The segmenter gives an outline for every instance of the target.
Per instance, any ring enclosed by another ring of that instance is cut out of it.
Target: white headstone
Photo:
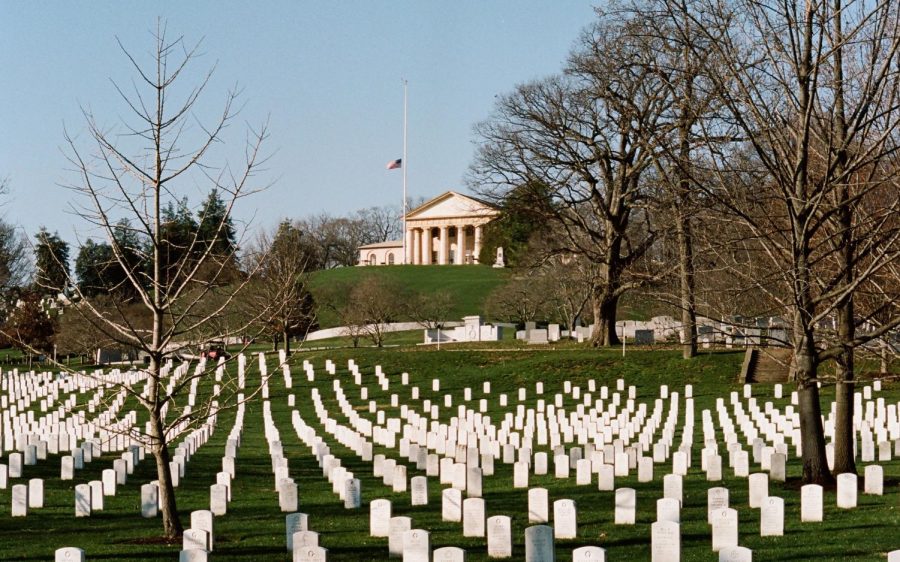
[[[421,529],[412,529],[403,533],[402,540],[402,547],[403,551],[402,558],[403,562],[431,562],[431,553],[429,532]]]
[[[307,546],[298,548],[293,551],[293,562],[326,562],[327,558],[327,549],[319,546]]]
[[[463,501],[463,537],[485,537],[485,501],[481,498],[468,498]]]
[[[54,558],[55,562],[85,562],[85,554],[82,549],[75,547],[65,547],[56,550]]]
[[[531,488],[528,493],[528,519],[529,523],[537,524],[549,522],[549,501],[548,490],[544,488]]]
[[[461,491],[455,488],[447,488],[442,491],[442,521],[458,522],[462,521],[462,496]]]
[[[842,473],[837,476],[837,507],[845,509],[855,508],[857,504],[857,475],[850,473]]]
[[[725,508],[713,512],[712,517],[712,548],[715,553],[725,548],[738,546],[738,513],[735,509]]]
[[[662,498],[657,501],[657,512],[656,521],[670,521],[676,523],[680,523],[680,510],[681,504],[676,498]]]
[[[808,484],[801,487],[801,522],[819,522],[823,521],[823,490],[822,486],[815,484]]]
[[[203,550],[214,551],[214,517],[211,511],[207,510],[196,510],[191,512],[190,521],[192,530],[193,529],[201,530],[206,532],[206,537],[207,543]]]
[[[370,504],[370,535],[373,537],[388,537],[390,530],[389,525],[392,514],[392,506],[390,500],[384,499],[375,499]]]
[[[554,538],[559,539],[575,539],[577,536],[577,514],[575,500],[567,499],[560,499],[553,502],[554,520]]]
[[[23,517],[27,515],[28,505],[28,486],[25,484],[17,484],[12,486],[12,500],[11,515],[14,517]]]
[[[864,493],[874,495],[883,495],[883,468],[879,465],[869,465],[865,467],[864,478]]]
[[[512,557],[511,517],[499,515],[488,518],[487,523],[487,542],[488,556],[492,558],[507,558]]]
[[[185,530],[184,531],[182,536],[183,542],[183,550],[189,550],[193,549],[200,550],[208,550],[208,534],[205,530],[190,528]]]
[[[466,562],[466,551],[458,547],[444,547],[433,550],[432,554],[432,562]]]
[[[141,515],[145,518],[155,518],[158,514],[158,489],[157,484],[149,483],[141,486]]]
[[[411,529],[411,518],[404,516],[393,516],[389,521],[389,556],[394,557],[402,557],[404,544],[403,537],[404,533]]]
[[[680,562],[680,525],[672,521],[658,521],[651,524],[651,562]]]
[[[91,493],[91,505],[92,511],[102,511],[104,507],[104,501],[103,484],[100,480],[89,481],[89,485]]]
[[[428,505],[428,480],[426,476],[416,476],[411,479],[411,504],[414,506]]]
[[[553,528],[545,525],[536,525],[525,528],[525,562],[555,562],[555,552]]]
[[[615,491],[615,506],[614,523],[618,525],[622,524],[635,525],[636,502],[636,491],[631,488],[620,488]]]
[[[573,550],[573,562],[606,562],[606,553],[603,548],[594,546],[585,546]]]
[[[293,536],[295,533],[308,530],[308,516],[306,513],[296,513],[288,514],[285,518],[286,541],[287,551],[289,552],[293,552]],[[385,528],[387,525],[387,520],[385,520]],[[206,511],[206,513],[210,513],[210,517],[212,512]],[[387,501],[385,500],[375,500],[378,501]],[[192,518],[192,527],[193,525],[193,516]]]
[[[733,546],[721,549],[719,552],[719,562],[752,562],[752,552],[748,547]]]
[[[709,488],[707,492],[707,523],[712,524],[713,513],[719,510],[729,508],[729,492],[728,488],[722,487]]]
[[[220,484],[217,484],[210,486],[210,511],[217,516],[225,515],[227,512],[227,486]]]
[[[764,499],[761,507],[760,520],[760,536],[783,536],[784,532],[784,500],[779,497],[769,496]]]
[[[75,517],[90,517],[92,509],[91,498],[91,489],[89,484],[80,484],[75,486]]]
[[[44,483],[42,479],[38,478],[33,478],[29,480],[28,487],[29,496],[28,500],[29,504],[29,508],[42,508],[44,505]]]
[[[768,497],[768,473],[754,473],[749,476],[749,506],[752,508],[757,508],[761,507],[765,498]]]
[[[344,492],[345,495],[344,500],[344,507],[347,509],[359,509],[361,505],[361,484],[359,479],[353,478],[349,478],[345,480],[344,487],[345,485]]]

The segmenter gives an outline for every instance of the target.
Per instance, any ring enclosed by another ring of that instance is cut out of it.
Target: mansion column
[[[473,259],[473,263],[478,264],[480,261],[480,254],[482,243],[482,226],[475,226],[474,231],[474,242]]]
[[[439,251],[439,265],[447,265],[449,261],[449,227],[445,225],[440,228]]]
[[[465,264],[466,240],[465,225],[457,226],[457,246],[456,259],[455,264],[460,265]]]
[[[417,265],[421,264],[421,229],[413,229],[413,242],[411,250],[412,254],[412,262],[410,263]]]
[[[430,265],[432,261],[433,244],[432,227],[425,227],[422,232],[422,259],[421,263],[424,265]]]
[[[413,229],[408,228],[406,232],[406,240],[404,262],[406,264],[413,264],[414,248],[414,238]]]

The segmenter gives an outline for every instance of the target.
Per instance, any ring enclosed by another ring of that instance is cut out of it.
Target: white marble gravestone
[[[221,516],[227,514],[227,487],[221,484],[217,484],[210,486],[210,511],[216,516]]]
[[[389,521],[389,557],[402,557],[403,553],[403,534],[411,529],[411,518],[404,516],[393,516]]]
[[[298,488],[297,484],[289,479],[282,479],[278,485],[279,504],[281,512],[286,513],[298,511]]]
[[[155,518],[158,514],[158,487],[152,483],[141,485],[141,515],[145,518]]]
[[[373,537],[388,537],[390,531],[389,524],[392,514],[392,506],[390,500],[384,499],[375,499],[370,504],[370,535]]]
[[[625,524],[631,525],[635,524],[636,504],[636,491],[631,488],[620,488],[615,490],[615,504],[614,523],[618,525]]]
[[[508,558],[512,557],[511,518],[507,516],[499,515],[488,518],[487,523],[487,544],[488,556],[492,558]]]
[[[102,472],[103,492],[105,496],[115,496],[116,490],[116,472],[112,469],[104,469]]]
[[[760,516],[760,536],[783,536],[784,532],[784,500],[779,497],[769,496],[762,501]]]
[[[525,562],[555,562],[555,552],[553,528],[545,525],[536,525],[525,528]]]
[[[752,508],[757,508],[761,507],[765,498],[768,497],[768,473],[755,473],[750,475],[748,480],[749,490],[749,506]]]
[[[206,532],[207,543],[203,550],[214,551],[214,517],[211,511],[207,510],[196,510],[191,512],[190,518],[191,528],[201,530]]]
[[[27,516],[28,506],[28,486],[25,484],[17,484],[12,486],[12,493],[11,498],[12,502],[11,513],[12,517],[22,517]]]
[[[528,493],[528,522],[534,524],[549,523],[549,499],[548,490],[544,488],[531,488]]]
[[[677,474],[669,474],[664,476],[663,481],[663,496],[666,498],[671,498],[677,500],[680,504],[683,500],[683,479],[681,475]]]
[[[712,515],[714,511],[724,509],[729,507],[729,490],[724,487],[714,487],[707,490],[707,520],[708,524],[712,524]]]
[[[712,517],[712,551],[717,552],[725,548],[738,546],[738,513],[735,509],[725,508],[713,512]]]
[[[359,509],[361,505],[361,484],[359,479],[353,478],[349,478],[345,480],[344,487],[344,507],[347,509]]]
[[[55,562],[85,562],[85,554],[82,549],[75,547],[65,547],[56,550],[54,556]]]
[[[819,522],[823,521],[823,490],[822,486],[815,484],[808,484],[801,487],[801,522]]]
[[[883,495],[883,468],[879,465],[869,465],[865,467],[864,478],[864,493],[874,495]]]
[[[594,546],[585,546],[573,550],[573,562],[606,562],[606,553],[603,548]]]
[[[672,521],[658,521],[651,524],[651,562],[680,562],[680,525]]]
[[[461,491],[455,488],[447,488],[442,491],[442,521],[457,522],[462,521],[462,496]]]
[[[298,512],[286,515],[285,520],[286,540],[287,552],[293,552],[293,536],[295,533],[308,530],[308,514]],[[389,513],[387,518],[383,523],[386,529],[389,518]],[[194,526],[193,515],[192,517],[192,526]],[[387,530],[384,535],[377,536],[387,536]],[[210,517],[212,512],[206,511],[206,513],[210,513]],[[387,501],[385,500],[375,500],[378,501]]]
[[[681,505],[679,501],[674,498],[662,498],[657,501],[657,512],[656,521],[670,521],[676,523],[680,523],[680,509]]]
[[[184,531],[182,536],[183,542],[183,550],[197,549],[198,550],[208,550],[208,534],[205,530],[190,528],[185,530]]]
[[[577,513],[575,501],[570,499],[562,499],[554,501],[553,505],[554,539],[573,539],[577,538]]]
[[[719,552],[719,562],[752,562],[752,552],[748,547],[733,546],[721,549]]]
[[[294,550],[292,558],[293,562],[326,562],[327,558],[327,549],[319,546],[306,546]]]
[[[91,493],[91,505],[92,511],[102,511],[104,508],[104,503],[103,482],[96,480],[89,482],[89,485]]]
[[[855,508],[857,504],[857,475],[850,473],[842,473],[837,476],[837,508],[848,509]]]
[[[466,562],[466,551],[458,547],[444,547],[433,550],[432,554],[432,562]]]
[[[402,546],[403,550],[402,557],[403,562],[431,562],[431,553],[429,532],[421,529],[412,529],[403,533],[402,542]]]
[[[91,489],[89,484],[80,484],[75,486],[75,517],[90,517],[92,509],[91,496]]]
[[[463,537],[485,537],[485,501],[481,498],[468,498],[463,501]]]
[[[44,483],[42,479],[38,478],[33,478],[29,480],[28,487],[28,496],[29,508],[43,508],[44,504]]]
[[[411,505],[416,506],[428,505],[428,480],[426,476],[416,476],[411,479]]]

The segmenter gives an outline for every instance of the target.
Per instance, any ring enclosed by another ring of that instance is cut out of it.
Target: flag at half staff
[[[402,159],[397,159],[390,162],[386,165],[386,169],[390,170],[393,169],[398,169],[402,167]]]

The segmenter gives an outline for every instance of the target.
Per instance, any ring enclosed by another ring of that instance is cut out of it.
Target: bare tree
[[[265,333],[280,336],[284,351],[290,356],[290,342],[292,337],[303,336],[316,326],[314,303],[309,288],[309,277],[310,249],[303,239],[304,234],[285,220],[273,235],[261,234],[250,257],[250,269],[256,272],[251,286],[243,300],[251,307],[247,315],[252,317],[254,311],[265,310],[266,314],[259,318]]]
[[[644,141],[660,134],[657,130],[671,102],[656,69],[644,63],[654,53],[653,39],[628,28],[642,25],[639,20],[602,17],[585,33],[564,74],[524,85],[499,100],[493,116],[475,129],[482,142],[472,167],[471,184],[485,197],[501,198],[512,189],[524,185],[543,185],[551,204],[543,208],[545,220],[556,226],[564,243],[553,252],[579,255],[598,266],[599,274],[592,291],[592,305],[596,328],[592,338],[594,345],[612,345],[618,342],[615,325],[618,303],[624,293],[648,281],[648,272],[640,263],[659,236],[645,208],[654,186],[646,173],[653,166],[655,146]]]
[[[147,61],[119,45],[137,77],[128,88],[112,82],[127,110],[121,128],[106,128],[88,108],[83,109],[88,131],[89,147],[83,147],[66,132],[70,160],[79,179],[69,187],[81,198],[76,209],[82,219],[103,232],[139,301],[152,319],[149,331],[132,324],[126,310],[114,305],[112,310],[102,309],[85,298],[77,310],[114,341],[141,350],[149,357],[146,392],[125,388],[148,413],[147,435],[142,436],[156,461],[163,529],[166,538],[175,539],[182,531],[169,465],[169,440],[177,429],[204,419],[229,398],[225,394],[206,400],[191,412],[166,418],[169,408],[202,372],[195,372],[170,385],[164,384],[166,357],[194,344],[190,338],[228,309],[247,281],[225,284],[219,282],[224,275],[233,273],[230,256],[222,256],[210,241],[219,238],[230,226],[230,217],[236,203],[257,190],[255,176],[264,162],[260,149],[267,135],[265,126],[248,134],[243,163],[238,167],[216,164],[214,147],[224,141],[223,134],[235,117],[236,92],[229,92],[217,117],[204,124],[202,102],[212,71],[202,74],[194,87],[184,83],[198,54],[199,45],[188,45],[182,37],[170,38],[161,22],[153,35],[153,49]],[[188,186],[201,184],[221,197],[223,207],[216,225],[207,224],[205,233],[174,239],[166,228],[165,204],[181,201]],[[148,241],[144,248],[124,248],[115,228],[123,217],[136,237]],[[141,257],[139,265],[131,258],[136,251]]]
[[[799,388],[804,482],[827,483],[833,481],[827,466],[818,387],[821,364],[884,334],[896,324],[889,323],[862,336],[843,329],[839,342],[831,343],[819,324],[840,314],[858,288],[897,259],[897,233],[888,219],[897,213],[897,197],[880,206],[872,196],[889,184],[897,189],[892,176],[885,173],[885,166],[897,150],[898,100],[898,14],[896,2],[851,2],[852,6],[812,0],[802,4],[746,0],[729,5],[705,0],[686,17],[678,2],[670,2],[672,25],[704,34],[721,64],[714,73],[737,140],[730,148],[717,145],[706,152],[719,177],[714,195],[722,212],[721,221],[728,222],[737,236],[718,256],[723,262],[738,266],[747,255],[769,264],[761,278],[750,281],[780,306],[790,320],[793,351],[792,372]],[[847,235],[854,241],[848,248]]]

